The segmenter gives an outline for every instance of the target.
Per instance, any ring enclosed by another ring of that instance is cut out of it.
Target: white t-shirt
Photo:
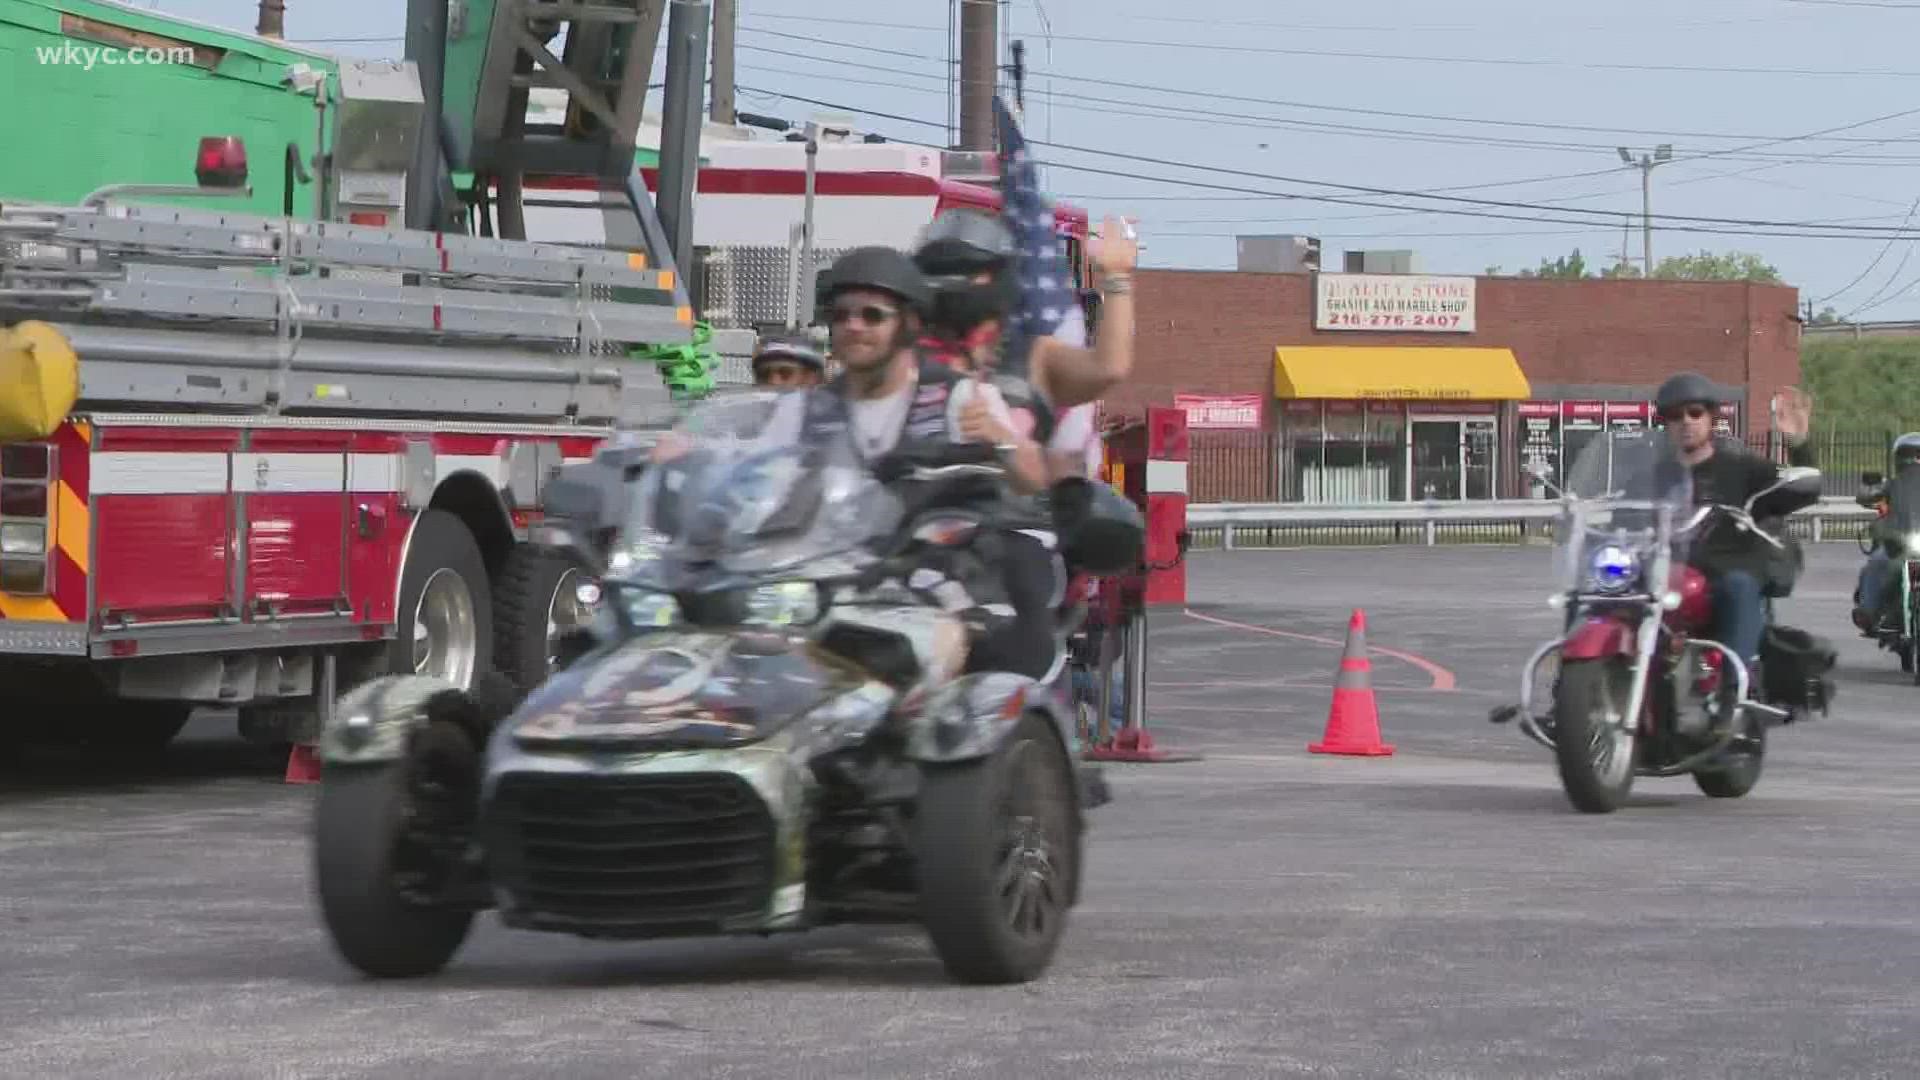
[[[1103,457],[1095,426],[1095,405],[1091,402],[1070,408],[1058,417],[1055,429],[1047,447],[1049,451],[1065,454],[1080,454],[1085,464],[1085,476],[1097,476]]]
[[[849,401],[852,434],[860,454],[869,460],[889,452],[898,444],[920,388],[916,377],[895,394],[875,399],[853,399]],[[1007,428],[1014,429],[1012,414],[996,386],[973,379],[962,379],[955,384],[946,404],[946,422],[952,443],[971,442],[960,431],[960,414],[977,393],[982,396],[992,417]]]

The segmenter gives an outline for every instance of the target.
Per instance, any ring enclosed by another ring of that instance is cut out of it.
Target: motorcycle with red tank
[[[1522,731],[1554,752],[1564,791],[1578,811],[1609,813],[1624,805],[1636,777],[1690,776],[1711,797],[1736,798],[1750,793],[1760,778],[1768,727],[1825,712],[1834,687],[1825,677],[1834,660],[1831,648],[1810,634],[1773,624],[1773,599],[1787,590],[1771,590],[1758,677],[1742,657],[1711,637],[1715,617],[1709,580],[1686,560],[1688,545],[1714,526],[1742,529],[1785,551],[1787,542],[1754,519],[1754,507],[1769,496],[1803,504],[1818,499],[1821,473],[1816,469],[1786,468],[1776,484],[1740,505],[1694,505],[1690,475],[1664,431],[1608,433],[1590,443],[1566,478],[1554,560],[1558,588],[1550,602],[1565,613],[1563,635],[1537,649],[1524,668],[1520,703],[1493,710],[1495,723],[1518,719]],[[1555,660],[1559,668],[1544,702],[1535,698]]]

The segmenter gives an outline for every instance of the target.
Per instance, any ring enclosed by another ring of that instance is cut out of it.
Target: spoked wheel
[[[1554,709],[1555,752],[1564,789],[1575,807],[1585,813],[1610,813],[1624,805],[1634,781],[1638,741],[1632,726],[1621,723],[1630,697],[1631,670],[1619,660],[1578,660],[1564,663]]]
[[[480,773],[479,756],[465,733],[451,723],[437,722],[425,729],[402,760],[330,769],[321,782],[315,833],[315,867],[322,914],[336,948],[346,961],[365,974],[381,978],[417,977],[439,971],[455,954],[470,930],[474,910],[451,897],[476,817]]]
[[[1738,798],[1747,794],[1756,786],[1762,772],[1766,743],[1766,724],[1749,712],[1735,721],[1743,728],[1712,766],[1695,771],[1693,775],[1696,784],[1703,793],[1713,798]]]
[[[933,943],[950,977],[973,984],[1027,982],[1044,972],[1058,949],[1076,895],[1082,854],[1068,761],[1046,719],[1030,714],[1021,720],[1009,740],[988,760],[927,769],[920,798],[918,858],[922,916]]]

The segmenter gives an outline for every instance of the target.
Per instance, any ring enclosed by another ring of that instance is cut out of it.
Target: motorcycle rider
[[[1015,235],[1000,215],[963,208],[943,212],[925,231],[915,251],[914,263],[933,280],[935,297],[924,347],[938,359],[970,371],[998,368],[1024,372],[1023,379],[994,375],[1023,424],[1030,415],[1036,440],[1046,444],[1065,411],[1096,401],[1130,374],[1133,361],[1132,272],[1137,261],[1138,244],[1131,226],[1117,218],[1109,218],[1092,261],[1099,274],[1103,299],[1101,324],[1091,347],[1085,345],[1084,311],[1078,303],[1068,303],[1059,330],[1047,337],[1027,342],[1005,332],[1022,286],[1016,274],[1019,250]],[[1026,355],[1007,355],[1007,348]]]
[[[809,420],[818,435],[850,437],[855,452],[877,470],[891,454],[910,454],[942,443],[991,442],[1000,450],[1012,488],[1021,495],[1044,491],[1049,475],[1040,444],[1020,430],[998,387],[922,355],[917,346],[934,302],[933,291],[919,268],[903,253],[888,247],[863,247],[845,253],[828,270],[821,283],[821,300],[828,313],[832,356],[842,367],[841,373],[814,392],[818,405],[809,408]],[[1008,626],[974,646],[968,669],[1016,672],[1037,678],[1045,675],[1052,661],[1051,606],[1055,591],[1052,553],[1039,541],[1003,524],[1001,570],[1014,618]]]
[[[755,387],[779,389],[819,386],[825,379],[825,359],[809,338],[802,334],[783,334],[764,337],[758,345],[751,361]]]
[[[1712,426],[1725,396],[1715,384],[1696,372],[1682,372],[1660,385],[1655,398],[1656,413],[1675,442],[1682,463],[1690,469],[1695,505],[1725,504],[1737,506],[1779,480],[1779,467],[1731,440],[1717,439]],[[1778,576],[1780,552],[1758,536],[1750,535],[1725,519],[1710,520],[1689,547],[1688,561],[1709,578],[1718,640],[1739,655],[1757,675],[1759,655],[1766,628],[1765,582]],[[1789,444],[1789,463],[1795,466],[1812,466],[1815,457],[1807,437],[1811,408],[1806,396],[1796,391],[1785,395],[1775,426]],[[1782,492],[1755,505],[1755,519],[1792,512],[1810,501]]]
[[[1870,531],[1874,545],[1859,573],[1852,616],[1855,626],[1865,633],[1872,633],[1888,615],[1883,609],[1886,590],[1891,581],[1891,560],[1886,543],[1891,526],[1883,512]],[[1892,473],[1877,484],[1867,486],[1855,497],[1858,504],[1870,509],[1883,510],[1889,505],[1893,477],[1920,464],[1920,434],[1909,433],[1896,439],[1892,448]]]

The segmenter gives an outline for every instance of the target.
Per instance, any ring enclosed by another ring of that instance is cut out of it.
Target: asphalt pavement
[[[331,954],[311,899],[307,831],[314,788],[286,785],[216,717],[199,722],[159,760],[124,767],[44,760],[0,791],[0,1072],[25,1077],[1046,1077],[1913,1077],[1920,1052],[1920,863],[1911,840],[1920,826],[1920,688],[1854,634],[1844,617],[1858,550],[1824,544],[1782,620],[1828,635],[1844,650],[1833,717],[1774,731],[1764,779],[1746,800],[1708,800],[1687,779],[1639,780],[1631,807],[1596,818],[1569,809],[1547,753],[1485,715],[1515,695],[1520,663],[1553,628],[1543,547],[1207,552],[1192,557],[1189,610],[1160,612],[1150,629],[1150,724],[1162,747],[1200,760],[1110,767],[1117,801],[1097,812],[1087,892],[1054,970],[1029,987],[984,989],[949,986],[923,940],[912,932],[846,928],[786,940],[607,945],[503,930],[488,916],[444,976],[402,985],[364,982]],[[1347,620],[1364,610],[1388,758],[1331,758],[1305,752],[1322,731]]]

